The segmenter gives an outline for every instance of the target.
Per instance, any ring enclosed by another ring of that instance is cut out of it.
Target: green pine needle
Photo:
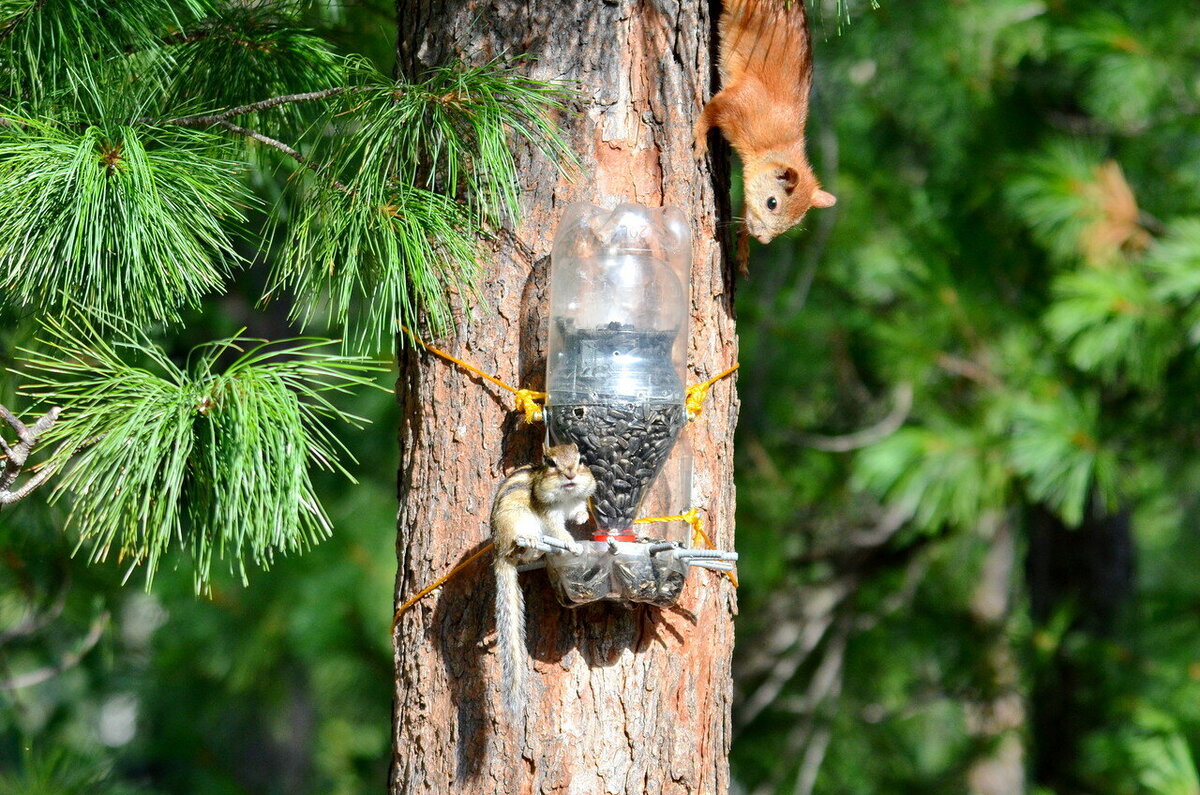
[[[1130,265],[1119,265],[1106,270],[1086,268],[1058,276],[1053,285],[1055,300],[1046,313],[1044,323],[1054,340],[1066,346],[1071,363],[1085,372],[1093,372],[1109,383],[1124,378],[1135,385],[1150,387],[1157,383],[1171,358],[1179,352],[1182,342],[1177,330],[1177,322],[1170,307],[1154,297],[1145,269]]]
[[[946,523],[962,526],[975,520],[985,510],[1002,508],[1009,484],[1003,462],[996,456],[987,454],[990,440],[976,430],[946,425],[937,429],[913,427],[903,428],[880,442],[865,449],[855,457],[853,487],[871,492],[912,519],[922,529],[933,530]]]
[[[396,185],[395,194],[374,204],[347,192],[316,187],[297,219],[274,275],[278,284],[300,296],[291,314],[307,323],[318,314],[346,330],[348,345],[352,350],[380,350],[389,347],[402,322],[412,324],[419,315],[435,330],[444,330],[450,322],[450,294],[472,290],[478,272],[476,232],[463,206],[437,193]]]
[[[11,100],[37,103],[62,89],[69,74],[88,70],[96,65],[127,58],[127,54],[154,50],[169,31],[178,30],[209,7],[204,0],[19,0],[0,0],[0,94],[6,94]]]
[[[211,133],[182,129],[156,130],[115,125],[74,130],[31,119],[20,119],[0,130],[0,215],[7,220],[0,228],[0,259],[7,267],[0,281],[6,302],[34,307],[40,311],[61,312],[69,308],[93,316],[108,315],[139,324],[176,318],[179,307],[195,305],[204,293],[220,285],[236,257],[228,227],[243,220],[242,206],[251,199],[238,177],[242,167],[227,158]]]
[[[1174,72],[1172,61],[1178,59],[1185,67],[1194,56],[1189,47],[1176,39],[1180,29],[1167,25],[1163,28],[1171,33],[1137,30],[1121,15],[1104,11],[1095,11],[1083,16],[1078,25],[1060,29],[1051,44],[1078,73],[1081,84],[1080,96],[1085,107],[1094,117],[1126,133],[1140,133],[1151,123],[1166,97],[1170,104],[1170,82],[1163,77]]]
[[[1096,492],[1109,509],[1114,509],[1117,501],[1118,462],[1113,450],[1099,435],[1099,401],[1094,396],[1078,397],[1064,390],[1057,390],[1042,400],[1026,399],[1015,404],[1009,436],[1009,454],[1013,469],[1024,477],[1030,496],[1049,505],[1068,526],[1076,526],[1082,521],[1087,500]]]
[[[1171,223],[1165,236],[1154,243],[1147,253],[1146,267],[1156,278],[1153,289],[1154,297],[1159,300],[1169,302],[1184,310],[1189,331],[1189,340],[1193,346],[1200,345],[1200,218],[1182,218]]]
[[[423,81],[414,85],[387,85],[374,92],[361,107],[362,126],[353,131],[337,161],[359,164],[349,180],[361,190],[382,184],[399,174],[420,186],[454,196],[463,191],[473,211],[487,224],[517,214],[520,185],[511,140],[514,136],[535,145],[542,154],[556,163],[570,163],[573,157],[549,117],[562,110],[570,95],[562,86],[526,78],[517,71],[520,61],[499,60],[475,67],[456,65],[432,69]]]
[[[472,68],[460,66],[432,70],[426,80],[415,85],[379,84],[380,77],[366,75],[376,83],[341,95],[331,112],[327,129],[341,128],[341,143],[325,160],[339,167],[320,170],[312,189],[303,194],[273,271],[272,290],[287,288],[298,297],[294,315],[308,321],[321,317],[338,326],[353,350],[376,350],[389,345],[402,325],[424,325],[436,334],[447,329],[453,295],[472,292],[477,278],[477,239],[494,224],[518,213],[519,183],[511,138],[528,141],[556,162],[571,162],[570,154],[550,119],[568,96],[562,87],[522,77],[511,60]]]
[[[1015,213],[1030,229],[1034,237],[1054,259],[1062,263],[1072,264],[1080,261],[1084,251],[1084,236],[1088,228],[1103,220],[1104,209],[1093,186],[1097,179],[1097,170],[1103,160],[1094,148],[1073,140],[1051,142],[1040,152],[1025,159],[1018,175],[1011,180],[1006,191],[1008,201]]]
[[[117,341],[108,343],[86,321],[45,322],[41,353],[25,349],[26,393],[65,410],[45,443],[56,448],[49,465],[61,469],[52,499],[71,496],[68,526],[77,530],[93,561],[105,560],[113,553],[132,570],[144,565],[149,588],[156,570],[176,545],[190,549],[198,592],[208,589],[213,557],[227,559],[245,582],[247,559],[265,570],[278,554],[302,551],[329,534],[330,524],[315,496],[309,474],[310,465],[344,472],[337,460],[347,452],[325,426],[330,419],[359,424],[361,419],[337,409],[328,395],[374,384],[370,374],[384,368],[369,359],[325,352],[326,340],[297,339],[273,344],[238,337],[196,348],[186,369],[175,364],[141,335],[109,327],[102,332]],[[222,370],[218,364],[228,357],[236,358]]]

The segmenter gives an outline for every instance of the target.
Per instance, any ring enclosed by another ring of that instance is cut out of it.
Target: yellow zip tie
[[[704,524],[698,507],[693,507],[678,515],[642,518],[633,520],[635,524],[640,524],[673,521],[685,521],[690,525],[692,532],[692,547],[702,543],[706,549],[716,549],[715,545],[710,537],[704,529]],[[731,570],[723,573],[728,577],[735,588],[739,585],[735,572]]]
[[[523,414],[526,423],[530,424],[542,420],[542,408],[536,401],[546,399],[546,393],[532,390],[515,388],[495,377],[462,360],[436,348],[419,339],[407,327],[401,327],[414,340],[428,351],[465,369],[514,394],[517,410]]]
[[[721,373],[706,381],[688,387],[686,391],[686,405],[688,421],[695,420],[701,413],[709,391],[716,382],[730,375],[740,367],[740,363],[736,363]]]
[[[392,630],[394,632],[402,616],[406,612],[420,600],[436,589],[444,584],[464,569],[471,565],[494,546],[492,541],[488,541],[484,546],[435,582],[423,589],[399,607],[394,615]]]

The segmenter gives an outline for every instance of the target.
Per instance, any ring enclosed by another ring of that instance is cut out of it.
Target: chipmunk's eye
[[[778,203],[776,197],[772,196],[766,200],[766,206],[768,210],[773,212],[777,209]]]

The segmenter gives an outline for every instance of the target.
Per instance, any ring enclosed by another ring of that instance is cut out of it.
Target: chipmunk
[[[810,207],[829,208],[837,199],[820,187],[805,152],[805,130],[812,77],[810,38],[803,0],[725,0],[719,26],[719,68],[723,88],[705,106],[695,127],[696,156],[701,159],[707,152],[707,134],[712,127],[719,127],[743,162],[745,230],[764,244],[801,221]]]
[[[518,566],[538,559],[543,553],[537,549],[543,535],[551,536],[578,550],[577,542],[566,529],[566,520],[581,524],[588,519],[587,499],[595,492],[596,481],[588,467],[581,461],[578,448],[574,443],[545,448],[545,464],[541,467],[525,466],[516,470],[503,481],[494,499],[490,520],[495,550],[494,567],[496,579],[496,621],[503,682],[506,688],[504,701],[511,717],[519,716],[524,710],[525,629],[524,600],[518,581]]]

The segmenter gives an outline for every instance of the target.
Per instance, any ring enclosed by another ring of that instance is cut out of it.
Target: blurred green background
[[[1032,0],[851,2],[813,6],[817,77],[809,133],[814,169],[840,201],[768,247],[754,246],[750,279],[738,282],[742,412],[738,440],[740,588],[733,768],[738,793],[1197,793],[1200,715],[1200,531],[1190,518],[1200,480],[1200,367],[1200,8],[1177,0]],[[305,556],[281,559],[244,588],[232,577],[215,583],[211,599],[194,599],[191,570],[161,570],[149,595],[114,563],[90,567],[73,558],[55,509],[30,500],[0,517],[0,792],[349,793],[379,790],[390,753],[391,658],[387,632],[393,577],[397,409],[386,392],[359,395],[349,408],[375,424],[342,436],[358,460],[355,486],[332,476],[317,483],[336,532]],[[305,4],[310,23],[343,49],[391,63],[391,3]],[[179,349],[247,327],[252,335],[287,336],[282,317],[253,309],[263,278],[250,270],[232,292],[190,316]],[[0,356],[10,356],[20,336],[0,331]],[[265,171],[254,182],[268,200],[278,189]]]

